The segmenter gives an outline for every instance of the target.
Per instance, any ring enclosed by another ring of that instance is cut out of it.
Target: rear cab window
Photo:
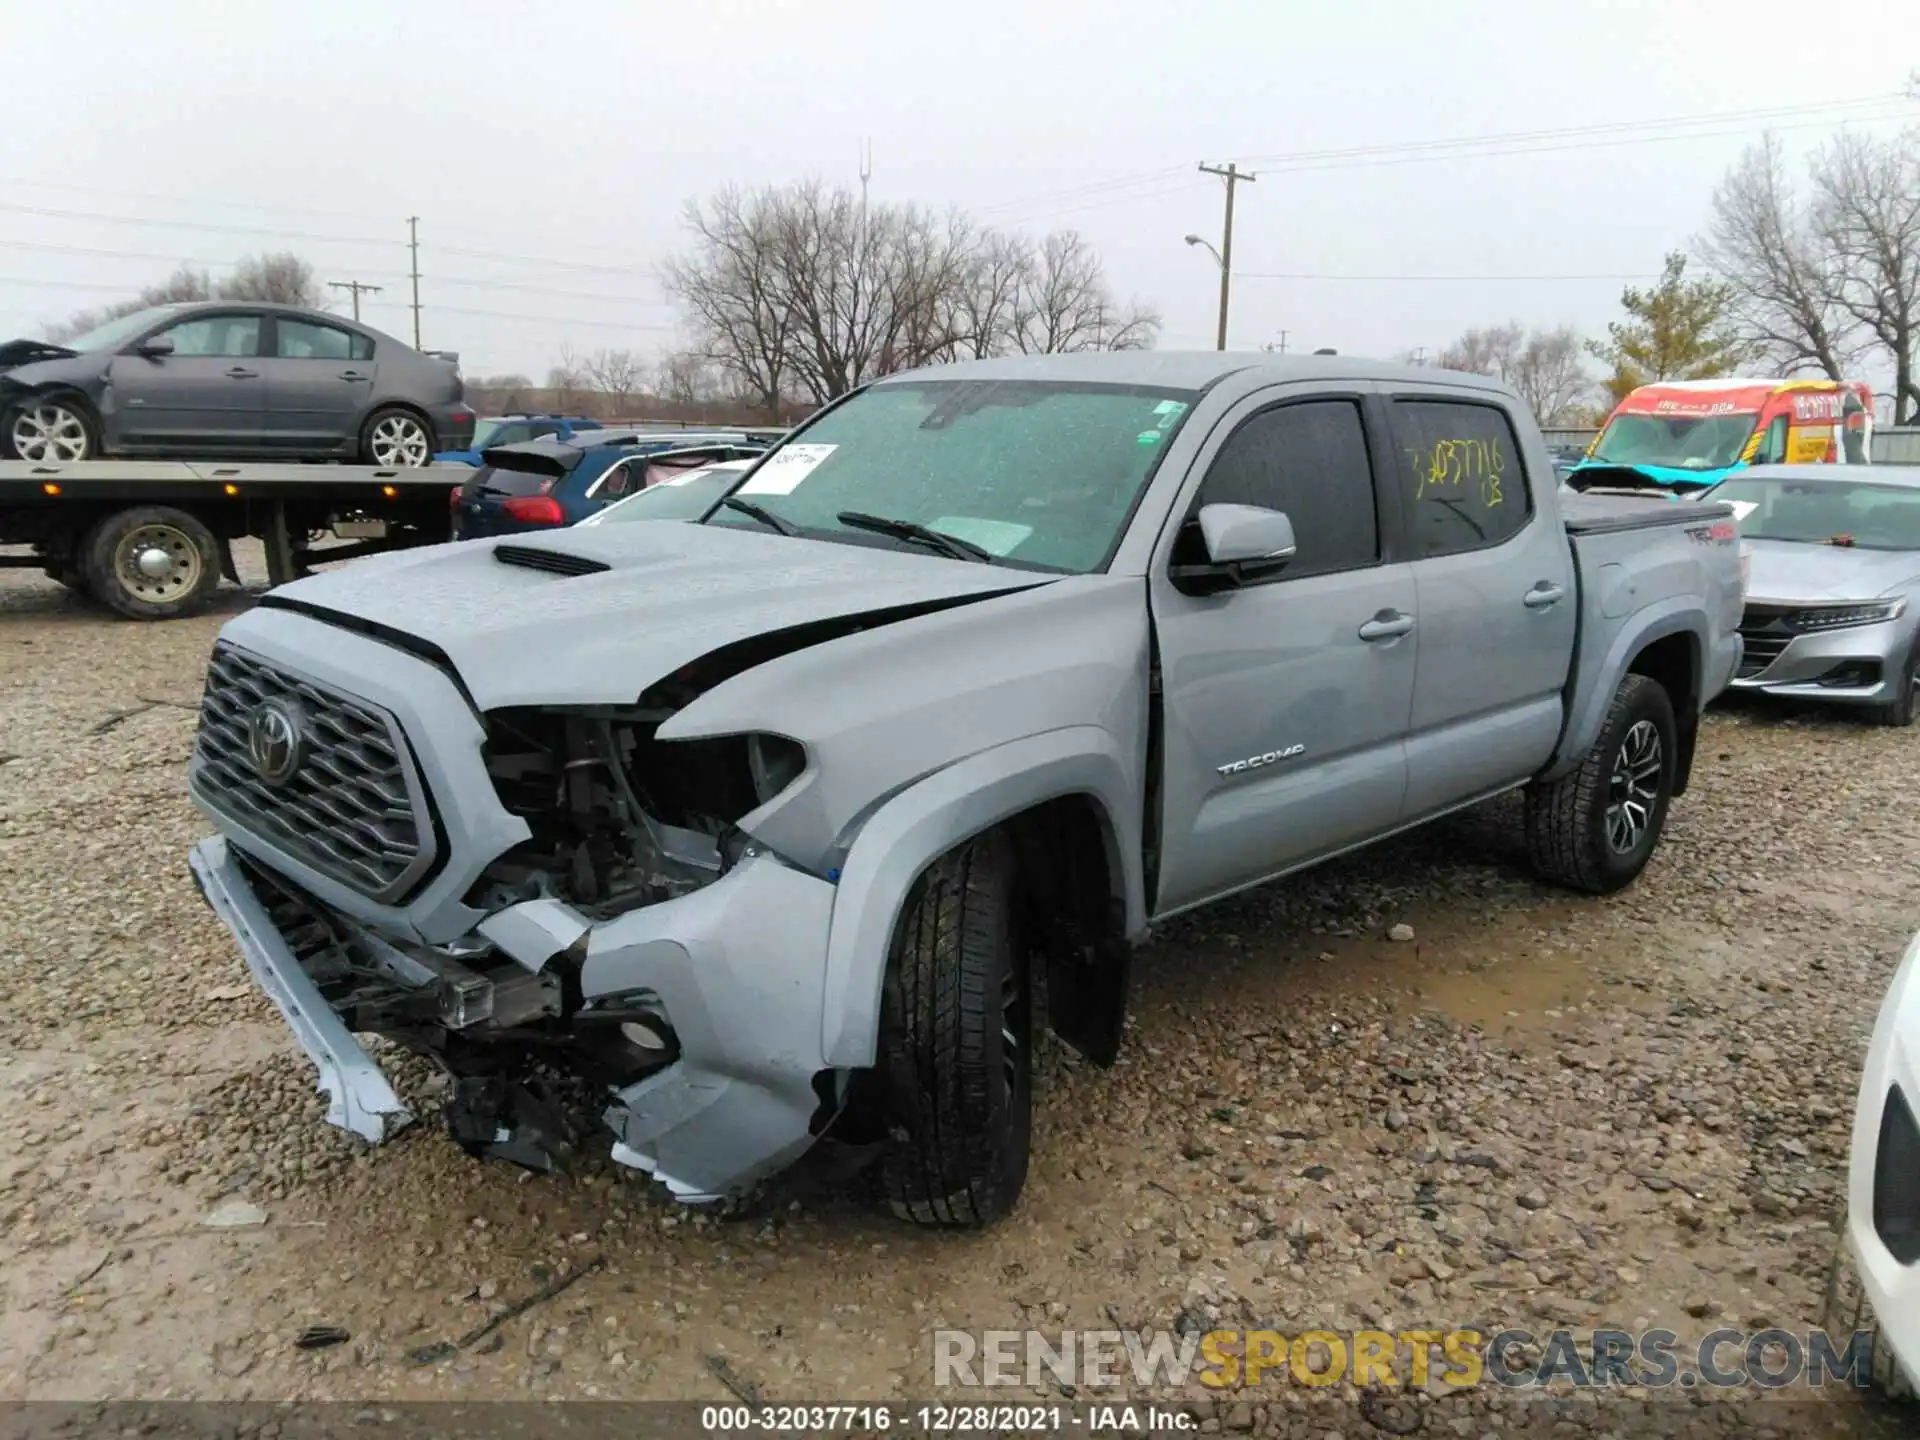
[[[1391,405],[1397,457],[1396,471],[1409,521],[1412,560],[1429,559],[1501,545],[1525,528],[1532,514],[1532,500],[1519,444],[1506,411],[1488,402],[1423,399],[1395,399]]]

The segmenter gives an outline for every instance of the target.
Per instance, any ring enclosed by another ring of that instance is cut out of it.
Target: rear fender
[[[1568,720],[1557,754],[1539,778],[1550,782],[1576,769],[1597,741],[1612,699],[1639,653],[1653,643],[1676,634],[1688,634],[1696,641],[1692,690],[1695,700],[1691,706],[1675,705],[1676,720],[1685,736],[1697,723],[1701,697],[1705,692],[1701,671],[1711,650],[1705,617],[1696,597],[1676,596],[1648,606],[1627,619],[1592,668],[1576,678]]]
[[[933,860],[958,844],[1029,808],[1063,796],[1088,795],[1101,811],[1110,875],[1120,878],[1128,934],[1144,927],[1138,761],[1125,756],[1111,734],[1096,727],[1075,725],[984,750],[931,775],[885,802],[859,829],[841,867],[828,942],[823,1003],[823,1053],[829,1066],[866,1068],[876,1063],[882,988],[893,935],[914,882]]]

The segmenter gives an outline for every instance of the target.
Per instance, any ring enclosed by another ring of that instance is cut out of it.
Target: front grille
[[[544,548],[503,544],[495,548],[494,557],[498,562],[562,575],[575,576],[609,571],[612,566],[599,560]]]
[[[431,868],[437,849],[424,790],[397,721],[384,710],[275,667],[252,654],[223,641],[214,648],[201,707],[193,780],[206,802],[275,847],[383,903],[400,899]],[[297,738],[289,774],[271,781],[257,762],[251,741],[264,706],[290,718]]]

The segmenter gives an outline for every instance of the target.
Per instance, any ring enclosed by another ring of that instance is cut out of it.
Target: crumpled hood
[[[1716,484],[1741,467],[1737,465],[1707,469],[1696,469],[1650,465],[1628,465],[1596,460],[1587,460],[1575,466],[1567,475],[1568,483],[1577,489],[1589,486],[1650,486],[1690,491]]]
[[[10,374],[17,382],[29,384],[50,378],[60,378],[59,374],[51,370],[44,374],[39,373],[39,368],[50,362],[76,358],[76,352],[49,342],[30,340],[14,340],[0,343],[0,374]]]
[[[1755,603],[1790,603],[1841,600],[1867,600],[1880,597],[1920,575],[1920,555],[1905,551],[1870,550],[1819,544],[1753,539],[1746,541],[1751,556],[1748,598]]]
[[[1043,574],[862,545],[810,540],[717,526],[639,523],[441,545],[377,556],[276,589],[266,603],[349,616],[420,638],[449,657],[481,710],[524,704],[630,703],[653,682],[725,645],[769,632],[902,607],[936,607],[1048,583]],[[568,576],[502,562],[493,553],[502,545],[604,563],[606,571]]]

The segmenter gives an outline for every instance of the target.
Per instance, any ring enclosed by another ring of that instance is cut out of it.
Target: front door
[[[1150,582],[1162,687],[1162,781],[1156,914],[1185,908],[1391,829],[1400,817],[1406,785],[1405,746],[1419,639],[1412,572],[1383,543],[1381,488],[1373,457],[1385,444],[1377,428],[1370,438],[1363,396],[1288,401],[1282,389],[1251,397],[1227,416],[1199,456],[1200,484],[1182,509],[1188,521],[1156,560]],[[1294,524],[1295,558],[1271,579],[1208,596],[1184,592],[1169,573],[1170,565],[1192,563],[1199,538],[1193,514],[1209,503],[1253,504],[1285,512]]]
[[[259,445],[265,394],[260,358],[262,319],[258,312],[201,313],[156,332],[173,343],[172,353],[155,357],[123,352],[112,360],[110,377],[119,441],[130,448],[216,451],[255,448]]]
[[[1454,394],[1394,396],[1389,405],[1396,442],[1398,491],[1404,513],[1420,618],[1420,650],[1408,744],[1408,818],[1434,813],[1530,777],[1550,758],[1558,742],[1563,716],[1563,693],[1572,663],[1578,604],[1568,539],[1557,518],[1535,498],[1558,481],[1548,466],[1530,476],[1519,440],[1514,415],[1499,402]]]
[[[268,355],[262,362],[266,393],[263,428],[267,448],[320,453],[342,449],[357,439],[357,427],[370,402],[374,378],[372,339],[341,326],[277,316],[272,323],[273,336]]]

